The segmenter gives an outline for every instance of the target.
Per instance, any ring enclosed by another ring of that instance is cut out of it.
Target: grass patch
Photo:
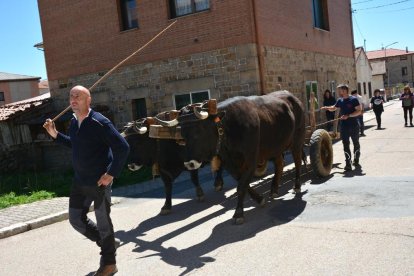
[[[0,209],[15,205],[29,203],[54,197],[69,196],[70,188],[72,182],[73,174],[73,170],[66,170],[68,171],[54,172],[21,172],[9,173],[0,175]],[[114,180],[113,188],[139,183],[148,180],[152,178],[151,168],[143,168],[136,172],[132,172],[125,168],[119,177]]]
[[[37,191],[39,192],[34,192],[29,195],[17,195],[13,192],[6,194],[0,196],[0,209],[1,209],[21,204],[29,203],[41,200],[53,198],[55,194],[50,192],[44,191]]]

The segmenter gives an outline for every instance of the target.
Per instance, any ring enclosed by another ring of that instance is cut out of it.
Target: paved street
[[[233,225],[231,218],[235,207],[235,182],[228,175],[225,179],[225,193],[216,193],[213,189],[213,179],[208,173],[201,176],[207,199],[200,203],[193,199],[195,194],[186,176],[182,176],[175,187],[173,213],[167,216],[157,216],[163,202],[163,192],[160,188],[123,199],[112,208],[112,216],[117,237],[123,242],[118,252],[119,275],[366,275],[414,275],[414,165],[412,161],[414,150],[414,128],[404,128],[400,103],[396,102],[386,108],[383,118],[383,130],[375,130],[375,119],[367,122],[366,137],[361,138],[361,169],[343,174],[344,157],[340,141],[334,145],[334,168],[332,176],[326,179],[314,179],[311,173],[303,173],[302,196],[296,197],[291,193],[292,181],[291,164],[285,169],[286,175],[280,198],[268,202],[264,208],[257,207],[249,198],[245,202],[245,224],[240,226]],[[72,229],[67,221],[54,224],[0,240],[0,275],[90,275],[97,269],[99,261],[99,251],[95,244],[86,240]],[[268,193],[270,177],[257,181],[255,187],[259,192]],[[366,118],[373,118],[372,113],[366,113]]]

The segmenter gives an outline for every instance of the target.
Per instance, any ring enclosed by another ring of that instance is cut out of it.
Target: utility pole
[[[389,81],[390,77],[390,70],[388,69],[387,60],[387,53],[386,51],[387,47],[388,47],[397,43],[399,42],[394,42],[390,44],[389,44],[384,47],[383,46],[384,53],[384,57],[386,69],[387,75],[387,83],[388,89],[390,89],[390,85]]]

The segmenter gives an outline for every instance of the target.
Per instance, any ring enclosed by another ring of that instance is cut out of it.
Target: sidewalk
[[[48,200],[45,200],[33,203],[15,206],[0,210],[0,239],[8,237],[57,222],[65,220],[68,218],[68,197],[61,197]],[[126,197],[137,196],[144,193],[163,188],[163,184],[160,178],[152,180],[146,182],[113,189],[112,205],[121,202],[122,197]],[[200,183],[206,177],[211,177],[211,173],[209,167],[207,166],[200,171]],[[375,119],[375,115],[372,110],[364,112],[364,123]],[[177,178],[176,182],[189,181],[189,177],[187,173],[183,173]],[[393,100],[384,104],[385,107],[397,103],[399,100]]]

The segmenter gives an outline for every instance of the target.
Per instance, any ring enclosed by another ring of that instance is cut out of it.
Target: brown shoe
[[[96,276],[111,276],[118,272],[117,266],[114,264],[110,265],[106,265],[102,266],[97,270],[95,274],[92,275]]]

